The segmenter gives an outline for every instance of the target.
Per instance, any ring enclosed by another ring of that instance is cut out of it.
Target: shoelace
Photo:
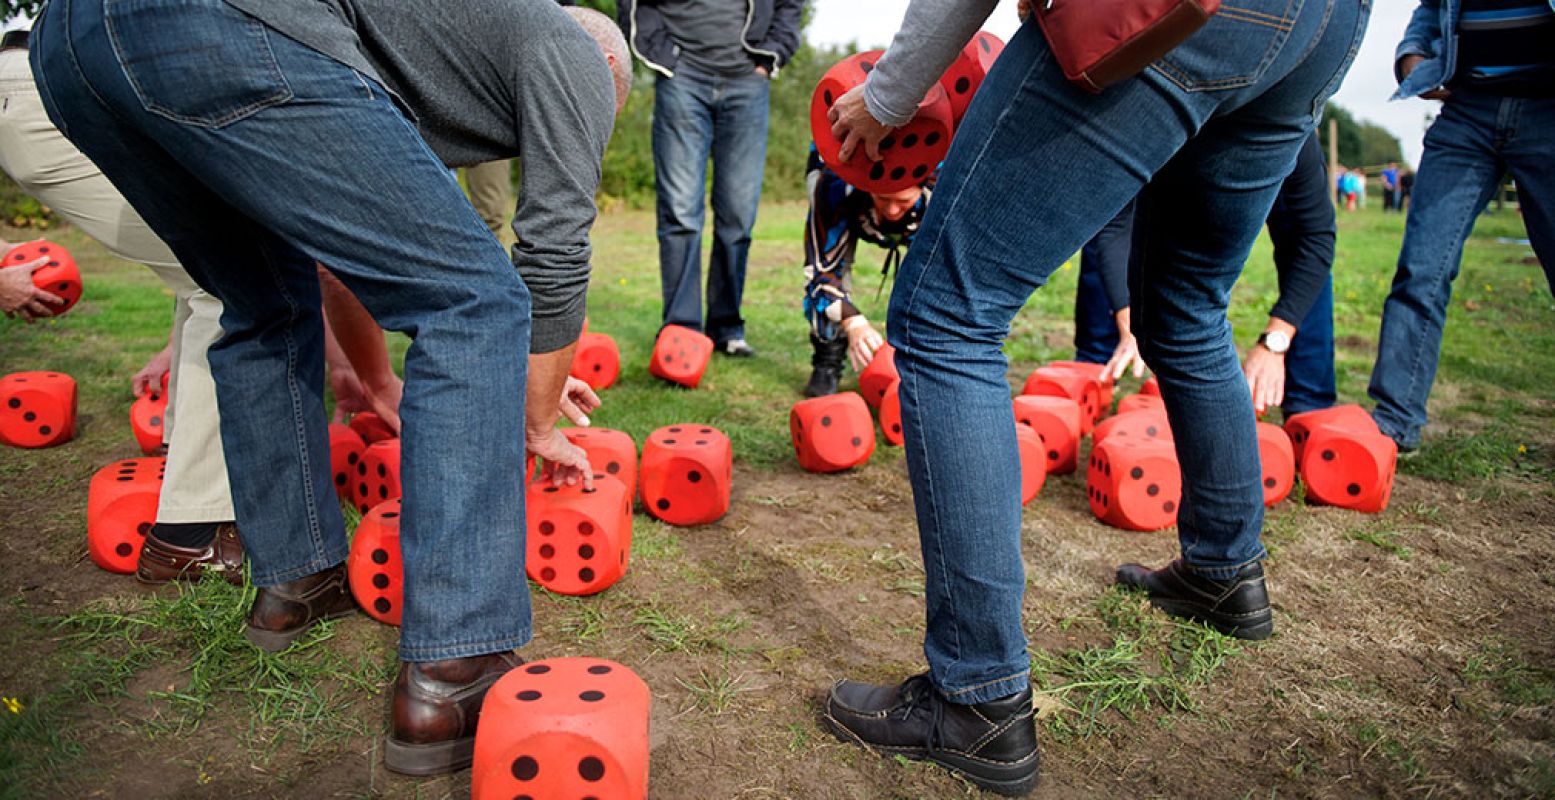
[[[908,679],[903,685],[901,705],[897,708],[901,713],[901,718],[905,723],[918,708],[927,706],[931,713],[931,724],[924,745],[928,754],[932,755],[938,752],[944,703],[939,697],[926,673]]]

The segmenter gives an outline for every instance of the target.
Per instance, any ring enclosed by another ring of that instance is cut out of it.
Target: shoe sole
[[[385,739],[385,767],[395,773],[419,777],[433,776],[459,771],[470,767],[473,761],[474,737],[434,743],[420,744],[401,742],[388,735]]]
[[[844,743],[856,745],[885,756],[899,755],[917,761],[924,761],[941,766],[981,788],[1004,796],[1017,797],[1027,795],[1034,789],[1040,778],[1040,763],[1035,750],[1031,767],[1020,766],[1006,770],[1011,776],[991,777],[972,771],[984,766],[988,763],[947,753],[931,755],[924,748],[894,748],[877,746],[866,742],[829,714],[825,713],[822,718],[832,735]]]
[[[1153,606],[1170,615],[1191,620],[1205,624],[1221,633],[1235,638],[1252,641],[1267,639],[1273,632],[1272,610],[1266,608],[1251,621],[1207,613],[1197,606],[1166,599],[1158,599],[1152,597],[1150,601]]]
[[[352,608],[335,612],[318,618],[296,628],[283,631],[268,631],[246,624],[245,635],[248,640],[262,650],[273,653],[285,650],[310,630],[313,626],[322,621],[339,618],[354,613],[356,609]]]

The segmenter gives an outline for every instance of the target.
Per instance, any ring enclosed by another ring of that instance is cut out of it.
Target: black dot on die
[[[892,180],[899,180],[906,175],[906,168],[899,166],[892,169],[890,175]]]
[[[588,536],[592,535],[595,531],[594,525],[591,522],[583,521],[578,524],[578,531],[581,535]]]
[[[878,180],[885,176],[885,168],[883,164],[877,161],[870,169],[869,176],[872,180]]]
[[[360,483],[358,489],[359,489],[358,494],[362,496],[367,495],[368,491],[368,487],[366,483]]]
[[[893,433],[901,433],[901,428],[900,424],[892,423],[892,429]]]
[[[8,399],[7,404],[9,408],[15,409],[21,407],[21,401],[17,398],[12,398]]]
[[[354,465],[358,462],[359,458],[358,454],[354,452],[350,452],[347,456],[347,461],[348,465]]]
[[[554,580],[556,576],[555,569],[548,567],[546,567],[541,570],[541,580],[544,581],[549,582]]]
[[[152,526],[152,522],[141,522],[136,529],[137,534],[143,537],[147,535],[151,532]]]
[[[942,136],[938,131],[932,131],[925,135],[924,142],[926,146],[935,146]]]
[[[335,477],[335,482],[337,486],[345,486],[347,479],[347,475],[344,473],[338,473]]]
[[[39,433],[46,436],[52,434],[52,429],[49,425],[44,425],[39,427]]]
[[[383,573],[377,573],[372,578],[372,583],[374,587],[380,590],[387,589],[390,583],[389,577]]]
[[[667,510],[670,506],[669,499],[661,498],[655,504],[658,509],[662,511]]]
[[[517,699],[527,702],[531,702],[540,699],[542,695],[541,692],[534,690],[526,690],[518,693],[517,695]]]
[[[863,445],[861,437],[853,437],[851,440],[851,444],[856,447]]]
[[[1163,510],[1168,513],[1172,513],[1176,510],[1176,506],[1175,502],[1171,501],[1166,501],[1163,505]]]
[[[594,548],[591,545],[585,544],[578,547],[578,553],[579,557],[585,560],[592,559],[595,554]]]
[[[1271,489],[1276,486],[1276,481],[1273,477],[1265,478],[1263,482],[1265,487]]]
[[[555,527],[553,523],[547,520],[540,523],[538,527],[539,532],[543,535],[553,535]]]
[[[1358,496],[1361,492],[1361,488],[1358,484],[1352,483],[1346,487],[1346,492],[1353,497]]]
[[[534,758],[527,756],[520,756],[512,763],[512,773],[516,779],[523,781],[533,780],[537,776],[539,767],[537,762]]]
[[[978,42],[981,48],[985,52],[991,52],[991,49],[986,37],[978,37]]]
[[[400,513],[393,511],[387,511],[381,515],[383,519],[393,519],[398,517]]]
[[[23,418],[25,422],[32,422],[36,420],[36,413],[29,411],[24,413]]]
[[[382,548],[379,548],[372,551],[371,556],[371,560],[375,563],[381,565],[386,564],[388,560],[388,554],[386,550]]]
[[[378,613],[385,614],[389,613],[392,608],[390,601],[381,597],[374,600],[373,606]]]
[[[826,106],[830,107],[834,103],[834,99],[832,94],[829,89],[823,92],[823,100]]]
[[[132,553],[133,549],[131,545],[127,543],[121,543],[115,547],[115,554],[121,557],[127,557]]]
[[[1160,491],[1158,484],[1149,484],[1146,489],[1147,495],[1153,497],[1158,495]]]
[[[149,420],[149,425],[152,427],[160,427],[162,424],[162,416],[152,416]]]
[[[675,445],[678,441],[674,439],[665,439],[663,444],[670,445]]]
[[[615,475],[619,473],[621,469],[620,462],[612,461],[606,465],[606,471],[608,474]]]
[[[604,693],[596,690],[589,690],[580,693],[579,698],[586,702],[598,702],[604,698]]]
[[[529,674],[543,674],[548,673],[551,669],[550,665],[540,664],[533,664],[526,667],[525,671]]]
[[[1337,455],[1331,450],[1324,450],[1321,454],[1322,459],[1325,461],[1332,461]]]
[[[585,780],[591,782],[599,781],[603,777],[605,770],[603,762],[597,757],[589,756],[580,760],[578,767],[579,774]]]
[[[903,137],[902,144],[904,149],[915,147],[917,145],[919,138],[916,133],[910,133]]]
[[[867,73],[871,72],[874,67],[874,62],[868,61],[862,61],[860,65],[863,72]]]
[[[955,92],[959,94],[964,94],[970,90],[970,80],[964,76],[957,79],[954,85]]]
[[[380,478],[386,478],[387,476],[386,467],[382,464],[377,465],[377,473]]]
[[[548,559],[554,557],[555,552],[552,546],[553,545],[545,544],[539,548],[538,552],[541,557]]]
[[[366,465],[364,461],[357,464],[357,474],[360,476],[366,476]]]
[[[884,151],[889,150],[895,146],[896,142],[895,138],[891,136],[887,136],[880,141],[879,146],[879,150]]]
[[[1132,469],[1130,473],[1130,477],[1134,479],[1138,479],[1142,478],[1144,473],[1141,467],[1136,466]]]
[[[590,583],[594,581],[596,576],[595,572],[591,568],[585,567],[579,570],[578,575],[579,580],[585,583]]]
[[[596,665],[588,668],[587,671],[591,674],[600,675],[611,673],[612,669],[609,665]]]
[[[692,483],[698,483],[702,478],[700,471],[693,470],[688,472],[687,476],[687,480]]]
[[[1060,457],[1059,451],[1055,450],[1049,450],[1048,453],[1048,459],[1054,461],[1058,461]]]
[[[928,170],[927,164],[926,166],[921,164],[913,169],[912,174],[915,179],[920,179],[925,176]]]

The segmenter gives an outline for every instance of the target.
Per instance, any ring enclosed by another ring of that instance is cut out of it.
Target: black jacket
[[[766,65],[774,75],[793,55],[799,46],[800,20],[803,0],[746,0],[749,9],[741,39],[744,46],[756,63]],[[676,0],[618,0],[618,21],[634,54],[656,72],[672,78],[678,59],[678,53],[659,8],[662,3]]]

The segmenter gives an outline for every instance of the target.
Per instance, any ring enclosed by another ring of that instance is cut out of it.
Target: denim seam
[[[1268,555],[1260,539],[1259,546],[1259,555],[1234,565],[1219,567],[1203,567],[1194,565],[1190,562],[1187,562],[1189,568],[1195,573],[1214,580],[1221,580],[1216,574],[1224,572],[1232,575],[1246,566],[1260,562]],[[1184,553],[1184,561],[1188,561]]]
[[[1294,25],[1280,26],[1231,14],[1225,16],[1236,21],[1259,25],[1276,31],[1260,60],[1249,74],[1202,81],[1195,81],[1188,72],[1167,60],[1170,54],[1155,61],[1152,65],[1165,77],[1181,89],[1188,92],[1213,91],[1240,88],[1252,85],[1264,74],[1283,48]],[[1288,19],[1291,15],[1292,7],[1299,13],[1303,0],[1287,0],[1286,9]],[[1221,14],[1227,10],[1222,6]],[[1273,15],[1263,15],[1273,19]],[[1234,9],[1241,12],[1246,9]]]
[[[490,639],[466,641],[456,641],[441,645],[411,647],[400,645],[401,654],[418,657],[437,657],[442,653],[453,649],[470,647],[479,648],[493,648],[492,652],[497,652],[508,646],[510,642],[518,642],[512,648],[520,647],[532,640],[532,630],[511,635]]]
[[[1233,7],[1222,5],[1219,14],[1223,17],[1252,24],[1256,24],[1288,32],[1293,26],[1293,21],[1291,20],[1247,9]]]
[[[971,686],[960,689],[948,691],[943,690],[947,696],[956,696],[974,692],[979,690],[1005,682],[1018,679],[1029,674],[1027,671],[1024,671],[990,680]]]
[[[1336,92],[1340,84],[1348,74],[1361,46],[1369,19],[1371,0],[1359,0],[1360,7],[1357,13],[1357,26],[1351,37],[1351,45],[1330,79],[1313,101],[1310,116],[1315,126],[1321,117],[1324,106],[1329,98]],[[1332,1],[1327,8],[1319,33],[1310,49],[1315,49],[1316,43],[1326,31],[1332,16],[1334,5]]]

